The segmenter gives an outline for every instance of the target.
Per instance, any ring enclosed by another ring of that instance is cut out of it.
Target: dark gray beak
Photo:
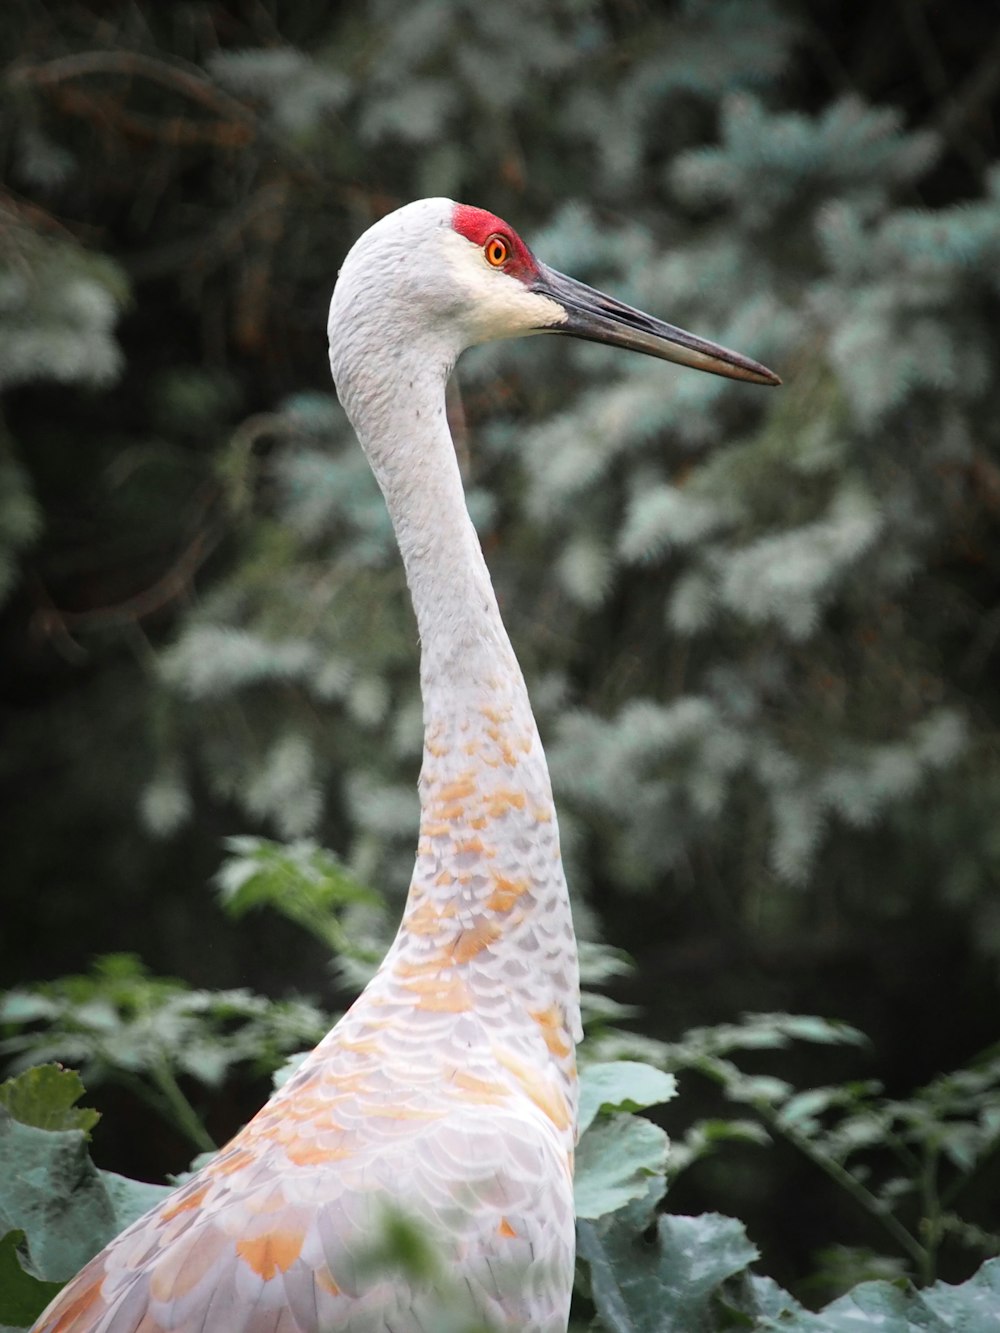
[[[765,385],[780,385],[781,379],[766,367],[750,358],[654,318],[539,263],[537,279],[531,284],[533,290],[557,303],[565,311],[566,319],[544,327],[540,331],[571,336],[621,347],[722,376]]]

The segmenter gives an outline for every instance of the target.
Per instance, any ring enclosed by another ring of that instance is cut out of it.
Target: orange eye
[[[509,245],[505,238],[495,233],[486,240],[484,247],[484,253],[488,263],[492,266],[498,268],[503,266],[511,255]]]

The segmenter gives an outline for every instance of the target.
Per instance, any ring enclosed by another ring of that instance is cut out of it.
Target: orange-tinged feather
[[[358,1055],[367,1055],[376,1056],[382,1054],[382,1046],[373,1038],[359,1038],[355,1039],[344,1037],[339,1040],[340,1047],[347,1052]]]
[[[229,1152],[224,1153],[209,1163],[206,1169],[210,1175],[229,1175],[235,1173],[256,1160],[254,1154],[243,1148],[237,1148]]]
[[[240,1240],[235,1247],[239,1256],[263,1280],[268,1281],[279,1271],[284,1273],[301,1254],[303,1238],[299,1233],[274,1231],[255,1238]]]
[[[461,803],[447,803],[435,802],[429,809],[440,822],[451,825],[463,819],[466,811],[465,805]]]
[[[446,948],[451,958],[455,963],[462,964],[469,962],[498,938],[502,933],[500,927],[493,922],[481,919],[472,927],[461,931]]]
[[[526,1095],[552,1122],[560,1131],[569,1128],[571,1121],[566,1098],[556,1084],[535,1067],[512,1052],[502,1047],[495,1047],[494,1052],[500,1063],[511,1072]]]
[[[293,1143],[285,1148],[285,1156],[293,1165],[300,1166],[322,1165],[340,1160],[346,1160],[354,1155],[354,1150],[347,1146],[333,1148],[303,1141],[304,1142]]]
[[[453,1013],[466,1012],[471,1006],[471,999],[467,987],[459,978],[416,977],[401,984],[416,996],[418,1007],[431,1012],[446,1012]]]
[[[316,1283],[331,1295],[336,1296],[341,1295],[341,1289],[335,1281],[327,1268],[324,1267],[317,1270],[314,1275]]]
[[[457,780],[442,786],[435,794],[438,801],[445,804],[462,801],[474,795],[477,790],[477,783],[473,774],[469,773],[463,775]]]
[[[451,834],[452,830],[452,825],[447,822],[436,822],[434,823],[424,823],[421,827],[421,834],[426,837],[431,839],[445,837]]]
[[[494,872],[493,879],[494,887],[485,905],[492,910],[504,913],[509,912],[519,898],[529,890],[530,886],[528,879],[513,879]]]
[[[505,1217],[501,1218],[497,1231],[499,1235],[506,1238],[516,1238],[518,1233],[509,1223]]]
[[[542,1031],[542,1036],[549,1051],[558,1058],[565,1058],[571,1053],[571,1047],[564,1038],[565,1027],[560,1014],[554,1005],[544,1010],[530,1012],[530,1017],[538,1024]]]
[[[395,961],[393,968],[396,975],[405,979],[437,976],[443,967],[448,965],[449,960],[440,951],[436,950],[423,958],[412,960],[400,958]]]
[[[169,1221],[181,1213],[197,1208],[202,1202],[209,1190],[209,1186],[207,1184],[186,1195],[182,1194],[177,1200],[164,1207],[160,1215],[163,1221]]]
[[[523,810],[526,802],[524,793],[511,788],[501,788],[494,792],[487,798],[486,807],[490,816],[494,818],[500,818],[511,809]]]
[[[427,899],[414,910],[409,912],[404,919],[406,928],[411,934],[422,935],[433,934],[441,925],[441,915],[437,904],[433,900]]]
[[[101,1287],[104,1276],[103,1265],[93,1278],[76,1293],[74,1284],[64,1290],[60,1299],[69,1302],[61,1309],[58,1305],[53,1313],[57,1318],[55,1323],[43,1325],[44,1333],[69,1333],[73,1326],[86,1327],[80,1321],[88,1314],[101,1299]],[[96,1310],[95,1317],[100,1315],[101,1310]]]
[[[496,849],[485,845],[478,834],[456,844],[455,852],[491,858],[496,855]]]
[[[452,1076],[452,1084],[466,1095],[462,1099],[481,1105],[498,1105],[509,1099],[511,1094],[510,1089],[501,1083],[481,1079],[457,1069]]]
[[[440,1119],[444,1116],[445,1112],[441,1110],[411,1107],[369,1105],[365,1107],[365,1116],[381,1119],[413,1121],[428,1121]]]

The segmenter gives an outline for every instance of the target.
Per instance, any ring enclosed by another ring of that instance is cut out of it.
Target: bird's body
[[[351,1009],[268,1104],[205,1168],[106,1247],[58,1296],[35,1327],[45,1333],[440,1333],[451,1313],[480,1327],[522,1333],[565,1333],[572,1284],[574,1241],[572,1181],[576,1094],[574,1046],[580,1035],[576,949],[548,771],[526,692],[467,509],[445,414],[445,383],[459,352],[472,343],[534,331],[567,332],[630,346],[743,378],[775,382],[764,368],[639,315],[541,266],[499,218],[446,200],[424,200],[393,213],[365,233],[345,260],[330,308],[331,365],[338,392],[384,492],[405,564],[420,633],[425,735],[418,856],[399,933],[377,973]],[[394,1215],[413,1222],[440,1260],[435,1276],[377,1263],[380,1240]]]

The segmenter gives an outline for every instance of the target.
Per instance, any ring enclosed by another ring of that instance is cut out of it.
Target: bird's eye
[[[510,247],[505,238],[495,233],[486,240],[484,247],[484,252],[487,262],[495,268],[500,268],[506,263],[510,255]]]

